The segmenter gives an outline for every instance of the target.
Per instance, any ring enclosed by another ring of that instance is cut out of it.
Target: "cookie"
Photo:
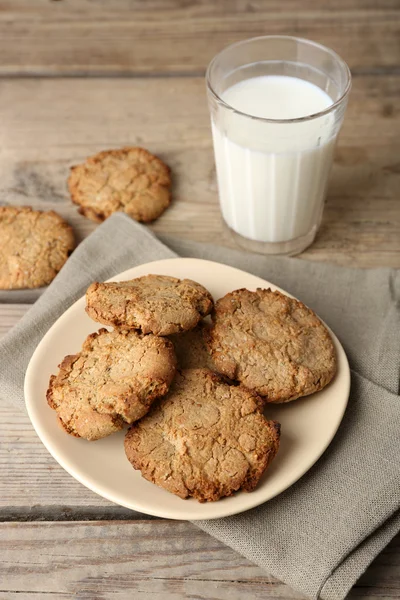
[[[63,266],[74,247],[74,237],[72,229],[58,214],[53,211],[46,212],[33,210],[29,207],[5,206],[0,206],[0,289],[16,289],[41,287],[50,283]]]
[[[205,341],[204,334],[211,326],[201,321],[195,328],[186,332],[169,336],[169,338],[173,343],[178,363],[179,369],[206,368],[212,371],[216,371]]]
[[[72,201],[80,207],[79,212],[85,216],[97,222],[101,222],[117,211],[123,211],[136,220],[142,222],[150,222],[158,218],[170,204],[170,190],[171,180],[169,167],[156,157],[143,148],[133,147],[104,151],[90,157],[82,164],[72,167],[68,183]]]
[[[287,402],[320,390],[330,382],[336,373],[336,356],[332,340],[326,328],[314,313],[302,303],[279,292],[274,292],[269,289],[258,289],[254,292],[244,289],[240,289],[226,295],[216,302],[213,320],[214,324],[209,333],[208,343],[212,358],[217,370],[232,379],[236,380],[265,398],[268,402],[279,403]]]
[[[197,325],[201,318],[211,312],[213,305],[213,301],[209,292],[201,285],[188,279],[181,280],[173,277],[158,275],[149,275],[127,281],[108,283],[93,283],[88,289],[86,295],[86,311],[91,318],[100,323],[128,329],[141,329],[143,333],[152,333],[158,335],[167,335],[192,329]]]
[[[70,434],[90,440],[97,440],[123,428],[125,423],[131,423],[144,416],[155,399],[166,394],[175,374],[176,360],[172,344],[169,340],[151,335],[143,336],[134,331],[126,332],[101,330],[88,336],[78,354],[65,357],[59,366],[60,370],[56,376],[51,376],[47,393],[48,404],[57,412],[61,425]]]
[[[191,369],[178,373],[166,398],[155,405],[146,417],[131,427],[125,436],[125,453],[134,468],[140,470],[143,477],[182,498],[194,497],[201,502],[212,501],[231,495],[237,490],[252,491],[276,454],[279,446],[280,424],[268,420],[262,415],[263,400],[252,392],[241,386],[228,386],[216,375],[205,369]]]

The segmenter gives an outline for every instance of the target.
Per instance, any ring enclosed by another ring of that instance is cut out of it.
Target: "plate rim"
[[[64,470],[81,484],[105,499],[130,510],[156,517],[177,520],[189,521],[210,520],[227,517],[247,511],[266,503],[279,495],[291,487],[311,469],[326,451],[337,433],[347,408],[349,399],[351,382],[350,369],[347,356],[341,343],[335,334],[325,322],[317,315],[320,320],[327,328],[333,339],[336,352],[340,352],[344,361],[345,371],[341,374],[344,379],[346,400],[343,402],[342,409],[338,416],[336,426],[326,440],[319,452],[313,455],[312,460],[307,462],[306,466],[298,472],[290,484],[262,500],[254,498],[252,503],[251,494],[246,494],[248,500],[244,508],[224,509],[223,500],[211,503],[215,509],[215,514],[211,516],[178,516],[167,509],[163,511],[153,510],[144,506],[133,506],[123,502],[99,486],[88,477],[83,477],[70,466],[47,439],[46,433],[42,430],[40,422],[33,413],[34,400],[29,400],[31,387],[30,383],[41,348],[46,344],[46,339],[58,323],[62,319],[74,308],[76,304],[84,302],[85,294],[71,304],[56,320],[46,332],[36,347],[31,357],[26,370],[24,380],[24,400],[28,415],[36,433],[48,452]],[[106,282],[123,280],[133,270],[153,265],[177,262],[194,262],[211,265],[216,265],[238,273],[248,275],[257,279],[266,287],[270,286],[288,296],[294,298],[296,297],[275,284],[249,272],[219,262],[199,258],[183,257],[172,257],[174,258],[159,259],[131,267],[106,280]],[[185,504],[188,500],[182,500]],[[181,510],[184,514],[184,506]]]

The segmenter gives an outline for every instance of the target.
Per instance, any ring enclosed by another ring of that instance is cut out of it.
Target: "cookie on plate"
[[[80,206],[79,212],[85,216],[97,222],[101,222],[116,211],[123,211],[139,222],[149,222],[158,218],[170,204],[170,190],[171,180],[169,167],[158,158],[142,148],[134,147],[124,147],[126,148],[104,151],[90,157],[82,164],[72,167],[68,183],[72,201]]]
[[[186,331],[195,327],[203,316],[209,315],[214,304],[211,295],[204,287],[197,283],[188,279],[181,280],[173,277],[158,275],[148,275],[127,281],[104,283],[93,283],[86,292],[86,311],[91,318],[100,323],[128,329],[141,329],[143,333],[152,333],[156,335],[166,335]]]
[[[72,229],[58,214],[53,211],[46,212],[33,210],[29,207],[5,206],[0,206],[0,289],[12,289],[35,288],[49,284],[54,278],[66,261],[74,247],[74,237]]]
[[[125,453],[134,468],[140,470],[143,477],[182,498],[193,497],[201,502],[212,501],[231,495],[237,490],[252,491],[276,454],[279,446],[280,425],[265,418],[262,413],[264,403],[262,399],[242,386],[229,386],[216,375],[205,369],[190,369],[178,373],[167,396],[153,407],[149,414],[130,428],[125,437]]]
[[[230,378],[236,380],[265,398],[267,402],[279,403],[286,402],[308,395],[320,390],[330,382],[336,373],[336,354],[329,332],[313,311],[300,302],[279,292],[268,289],[258,289],[254,292],[244,289],[240,289],[228,294],[216,302],[213,320],[214,324],[209,333],[208,342],[213,361],[218,371]]]
[[[205,341],[205,332],[209,329],[210,325],[204,322],[200,322],[195,328],[186,332],[169,336],[174,346],[179,369],[206,368],[215,372],[215,367],[213,364],[209,350]]]
[[[151,335],[143,336],[134,331],[126,332],[101,330],[88,336],[78,354],[66,356],[59,366],[59,374],[51,376],[47,393],[48,404],[57,412],[61,425],[70,434],[90,440],[97,440],[123,428],[125,423],[131,423],[144,416],[155,399],[166,394],[175,374],[176,366],[176,359],[172,343],[168,340]]]

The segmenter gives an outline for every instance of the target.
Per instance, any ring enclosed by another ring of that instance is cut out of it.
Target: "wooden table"
[[[206,0],[97,0],[9,0],[0,2],[0,108],[1,156],[0,201],[55,209],[71,222],[80,240],[96,226],[78,214],[68,198],[65,183],[69,166],[98,150],[130,144],[143,145],[164,158],[174,172],[174,203],[152,229],[199,241],[233,244],[221,227],[204,83],[205,67],[214,54],[230,42],[261,34],[291,34],[307,37],[331,46],[347,60],[353,73],[353,90],[337,152],[322,228],[314,245],[303,254],[304,258],[362,267],[388,266],[400,267],[400,47],[400,5],[398,0]],[[188,598],[214,600],[294,599],[300,596],[192,525],[137,516],[100,498],[71,478],[48,454],[34,432],[26,415],[0,404],[0,491],[0,600],[45,598],[116,599],[146,598],[169,600]],[[349,597],[392,600],[400,597],[400,536],[376,559]],[[27,304],[0,304],[0,334],[4,334],[30,308]],[[189,538],[194,551],[187,551]]]

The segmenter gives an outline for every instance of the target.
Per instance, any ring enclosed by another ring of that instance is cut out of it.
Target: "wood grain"
[[[33,598],[40,594],[53,599],[57,597],[102,600],[148,596],[156,600],[176,600],[184,597],[199,600],[261,600],[267,598],[294,599],[303,597],[267,575],[264,571],[191,524],[171,521],[135,522],[49,523],[0,524],[0,570],[2,574],[0,599]],[[391,543],[370,568],[350,594],[349,599],[363,598],[371,600],[396,598],[396,591],[400,586],[400,537]]]
[[[396,0],[337,0],[316,1],[276,0],[203,0],[199,2],[183,0],[115,0],[111,3],[106,1],[76,0],[53,2],[46,0],[8,0],[0,3],[0,74],[7,75],[123,75],[202,74],[211,58],[226,45],[245,38],[266,34],[286,34],[309,38],[332,47],[344,57],[355,73],[399,72],[400,6]]]
[[[29,304],[2,304],[0,307],[0,339],[14,326],[27,311],[31,305]]]
[[[97,508],[107,509],[104,513],[109,518],[121,515],[121,511],[111,511],[114,505],[87,489],[76,481],[56,463],[37,436],[26,413],[2,403],[0,411],[0,513],[3,519],[40,518],[64,519],[70,515],[69,519],[84,518],[94,518]],[[4,309],[0,306],[0,315]]]
[[[172,207],[151,227],[156,231],[194,240],[234,246],[229,233],[223,227],[219,211],[213,152],[203,78],[172,78],[162,79],[17,79],[0,81],[0,115],[2,122],[2,159],[0,163],[0,202],[31,205],[38,208],[54,208],[72,223],[79,241],[94,229],[95,224],[79,215],[69,199],[66,187],[69,166],[102,149],[130,144],[144,146],[160,156],[171,166],[174,178]],[[304,258],[357,266],[400,266],[400,204],[397,196],[400,185],[400,144],[398,132],[400,128],[400,77],[367,76],[355,80],[345,123],[339,140],[322,227],[314,245],[303,254]]]

